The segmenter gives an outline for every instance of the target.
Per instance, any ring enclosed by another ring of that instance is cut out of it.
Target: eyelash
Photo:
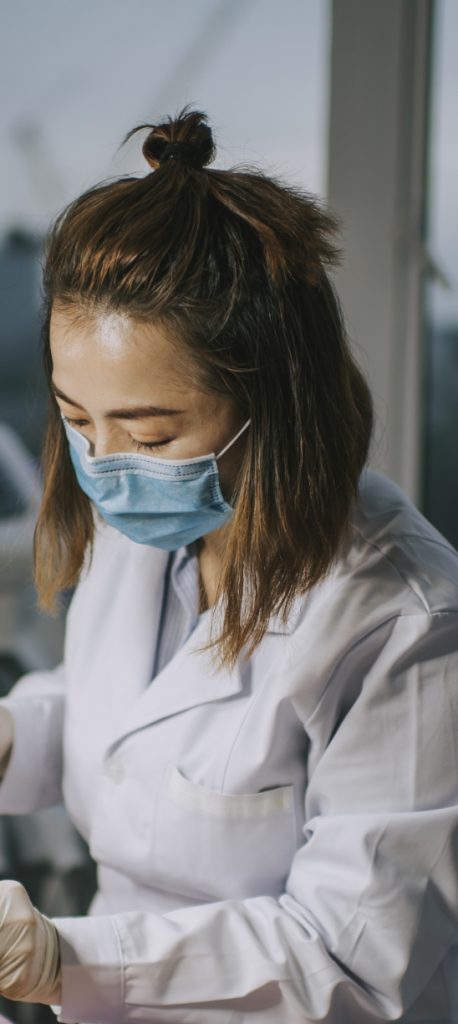
[[[164,446],[170,443],[172,439],[167,439],[160,442],[149,443],[137,441],[131,438],[132,443],[137,450],[148,450],[150,451]],[[65,417],[66,422],[72,426],[79,427],[87,426],[87,421],[85,420],[70,419],[69,417]]]
[[[135,440],[131,438],[132,443],[137,450],[151,450],[155,449],[160,448],[170,443],[172,439],[168,439],[160,442],[152,443],[142,443]]]

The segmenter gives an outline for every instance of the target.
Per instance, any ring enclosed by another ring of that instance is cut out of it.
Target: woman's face
[[[80,431],[91,443],[91,455],[102,456],[118,452],[140,452],[167,459],[181,459],[220,452],[244,423],[231,399],[198,388],[193,380],[188,354],[183,352],[178,359],[176,348],[162,328],[133,321],[123,314],[103,313],[89,317],[73,308],[55,306],[52,311],[50,326],[50,341],[53,365],[53,387],[60,410],[74,428]],[[221,485],[224,496],[229,501],[246,438],[244,433],[218,462]]]

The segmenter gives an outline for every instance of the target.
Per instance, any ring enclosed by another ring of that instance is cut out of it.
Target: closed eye
[[[172,438],[157,442],[140,442],[132,438],[130,438],[132,444],[138,451],[145,450],[149,451],[160,448],[168,444],[173,440]],[[83,419],[74,419],[67,416],[63,416],[63,419],[71,426],[80,428],[88,425],[88,421]]]
[[[83,419],[79,420],[80,419],[70,419],[69,417],[65,416],[64,417],[62,413],[63,418],[66,422],[72,426],[77,427],[81,427],[86,426],[88,425],[88,421]]]
[[[160,442],[140,442],[135,440],[131,438],[132,443],[137,450],[152,450],[163,447],[165,445],[170,444],[173,439],[167,439]]]

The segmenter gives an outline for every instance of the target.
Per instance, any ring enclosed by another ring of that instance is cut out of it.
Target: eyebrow
[[[168,416],[181,414],[185,410],[164,408],[153,406],[140,406],[138,407],[132,407],[121,409],[110,410],[104,414],[106,419],[122,419],[127,420],[151,417]],[[55,396],[60,398],[69,404],[77,408],[85,408],[67,396],[51,381],[51,387]]]

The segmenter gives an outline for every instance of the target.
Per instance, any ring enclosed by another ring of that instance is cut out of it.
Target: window
[[[434,15],[432,86],[430,120],[427,235],[430,272],[426,288],[424,352],[423,473],[423,493],[422,508],[425,514],[454,545],[458,547],[458,471],[457,450],[458,428],[458,190],[458,144],[457,121],[458,69],[456,58],[456,41],[458,37],[458,6],[454,0],[436,0]]]

